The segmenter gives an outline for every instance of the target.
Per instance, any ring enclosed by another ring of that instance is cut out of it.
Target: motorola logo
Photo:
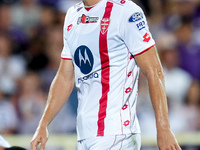
[[[82,45],[78,47],[75,52],[74,57],[75,63],[80,69],[80,70],[83,74],[87,74],[91,72],[93,67],[94,61],[94,59],[92,53],[88,47],[84,45]]]

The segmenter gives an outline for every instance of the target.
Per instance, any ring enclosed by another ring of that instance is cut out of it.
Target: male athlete
[[[75,82],[78,92],[78,109],[77,122],[78,150],[120,150],[139,150],[141,146],[140,128],[136,114],[136,104],[138,93],[138,86],[139,68],[147,76],[152,103],[155,111],[157,131],[158,147],[162,150],[181,150],[173,134],[170,129],[164,84],[164,79],[161,65],[156,50],[154,41],[149,31],[146,19],[141,8],[131,1],[127,0],[85,0],[75,6],[70,8],[67,13],[64,26],[64,47],[61,56],[62,60],[57,74],[51,85],[46,108],[31,143],[31,149],[35,150],[40,142],[41,144],[40,149],[44,149],[48,136],[47,126],[66,102],[73,88]]]

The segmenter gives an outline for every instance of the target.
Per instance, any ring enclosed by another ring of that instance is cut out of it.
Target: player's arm
[[[74,85],[74,69],[73,64],[71,60],[64,60],[62,59],[57,73],[51,85],[45,110],[44,109],[43,115],[41,119],[37,129],[35,133],[31,142],[31,150],[37,150],[37,147],[40,142],[41,144],[40,149],[44,149],[48,138],[48,134],[47,127],[66,102],[68,99],[73,89]]]
[[[153,106],[155,112],[156,122],[157,132],[157,136],[158,146],[160,150],[179,150],[181,149],[178,144],[175,137],[171,131],[168,118],[168,112],[167,101],[166,97],[164,81],[164,77],[160,61],[155,47],[151,48],[145,52],[139,55],[135,56],[136,61],[144,75],[145,75],[148,81],[150,95]]]

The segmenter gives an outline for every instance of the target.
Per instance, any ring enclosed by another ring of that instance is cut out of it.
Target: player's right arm
[[[45,110],[44,109],[43,115],[36,130],[31,142],[31,150],[37,150],[37,147],[40,143],[40,150],[44,150],[45,148],[46,143],[48,139],[48,132],[47,127],[62,107],[67,101],[73,89],[74,85],[74,67],[72,61],[73,60],[64,60],[62,59],[57,73],[51,85]]]

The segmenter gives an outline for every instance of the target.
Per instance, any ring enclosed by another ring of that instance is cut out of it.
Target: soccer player
[[[138,93],[138,84],[139,70],[141,70],[147,78],[149,86],[150,95],[155,112],[158,144],[159,149],[164,150],[181,150],[173,134],[170,129],[168,118],[167,102],[165,93],[163,72],[161,66],[156,50],[154,41],[149,31],[146,19],[143,12],[139,6],[129,0],[84,0],[69,9],[66,16],[64,27],[64,47],[61,56],[61,62],[57,74],[54,79],[50,88],[47,104],[40,122],[31,142],[31,149],[35,150],[40,142],[40,149],[44,149],[48,138],[48,132],[47,127],[55,116],[66,102],[73,88],[75,82],[78,92],[78,99],[77,130],[78,142],[77,144],[78,150],[105,150],[109,149],[122,150],[139,150],[141,146],[140,128],[136,114],[136,104]]]

